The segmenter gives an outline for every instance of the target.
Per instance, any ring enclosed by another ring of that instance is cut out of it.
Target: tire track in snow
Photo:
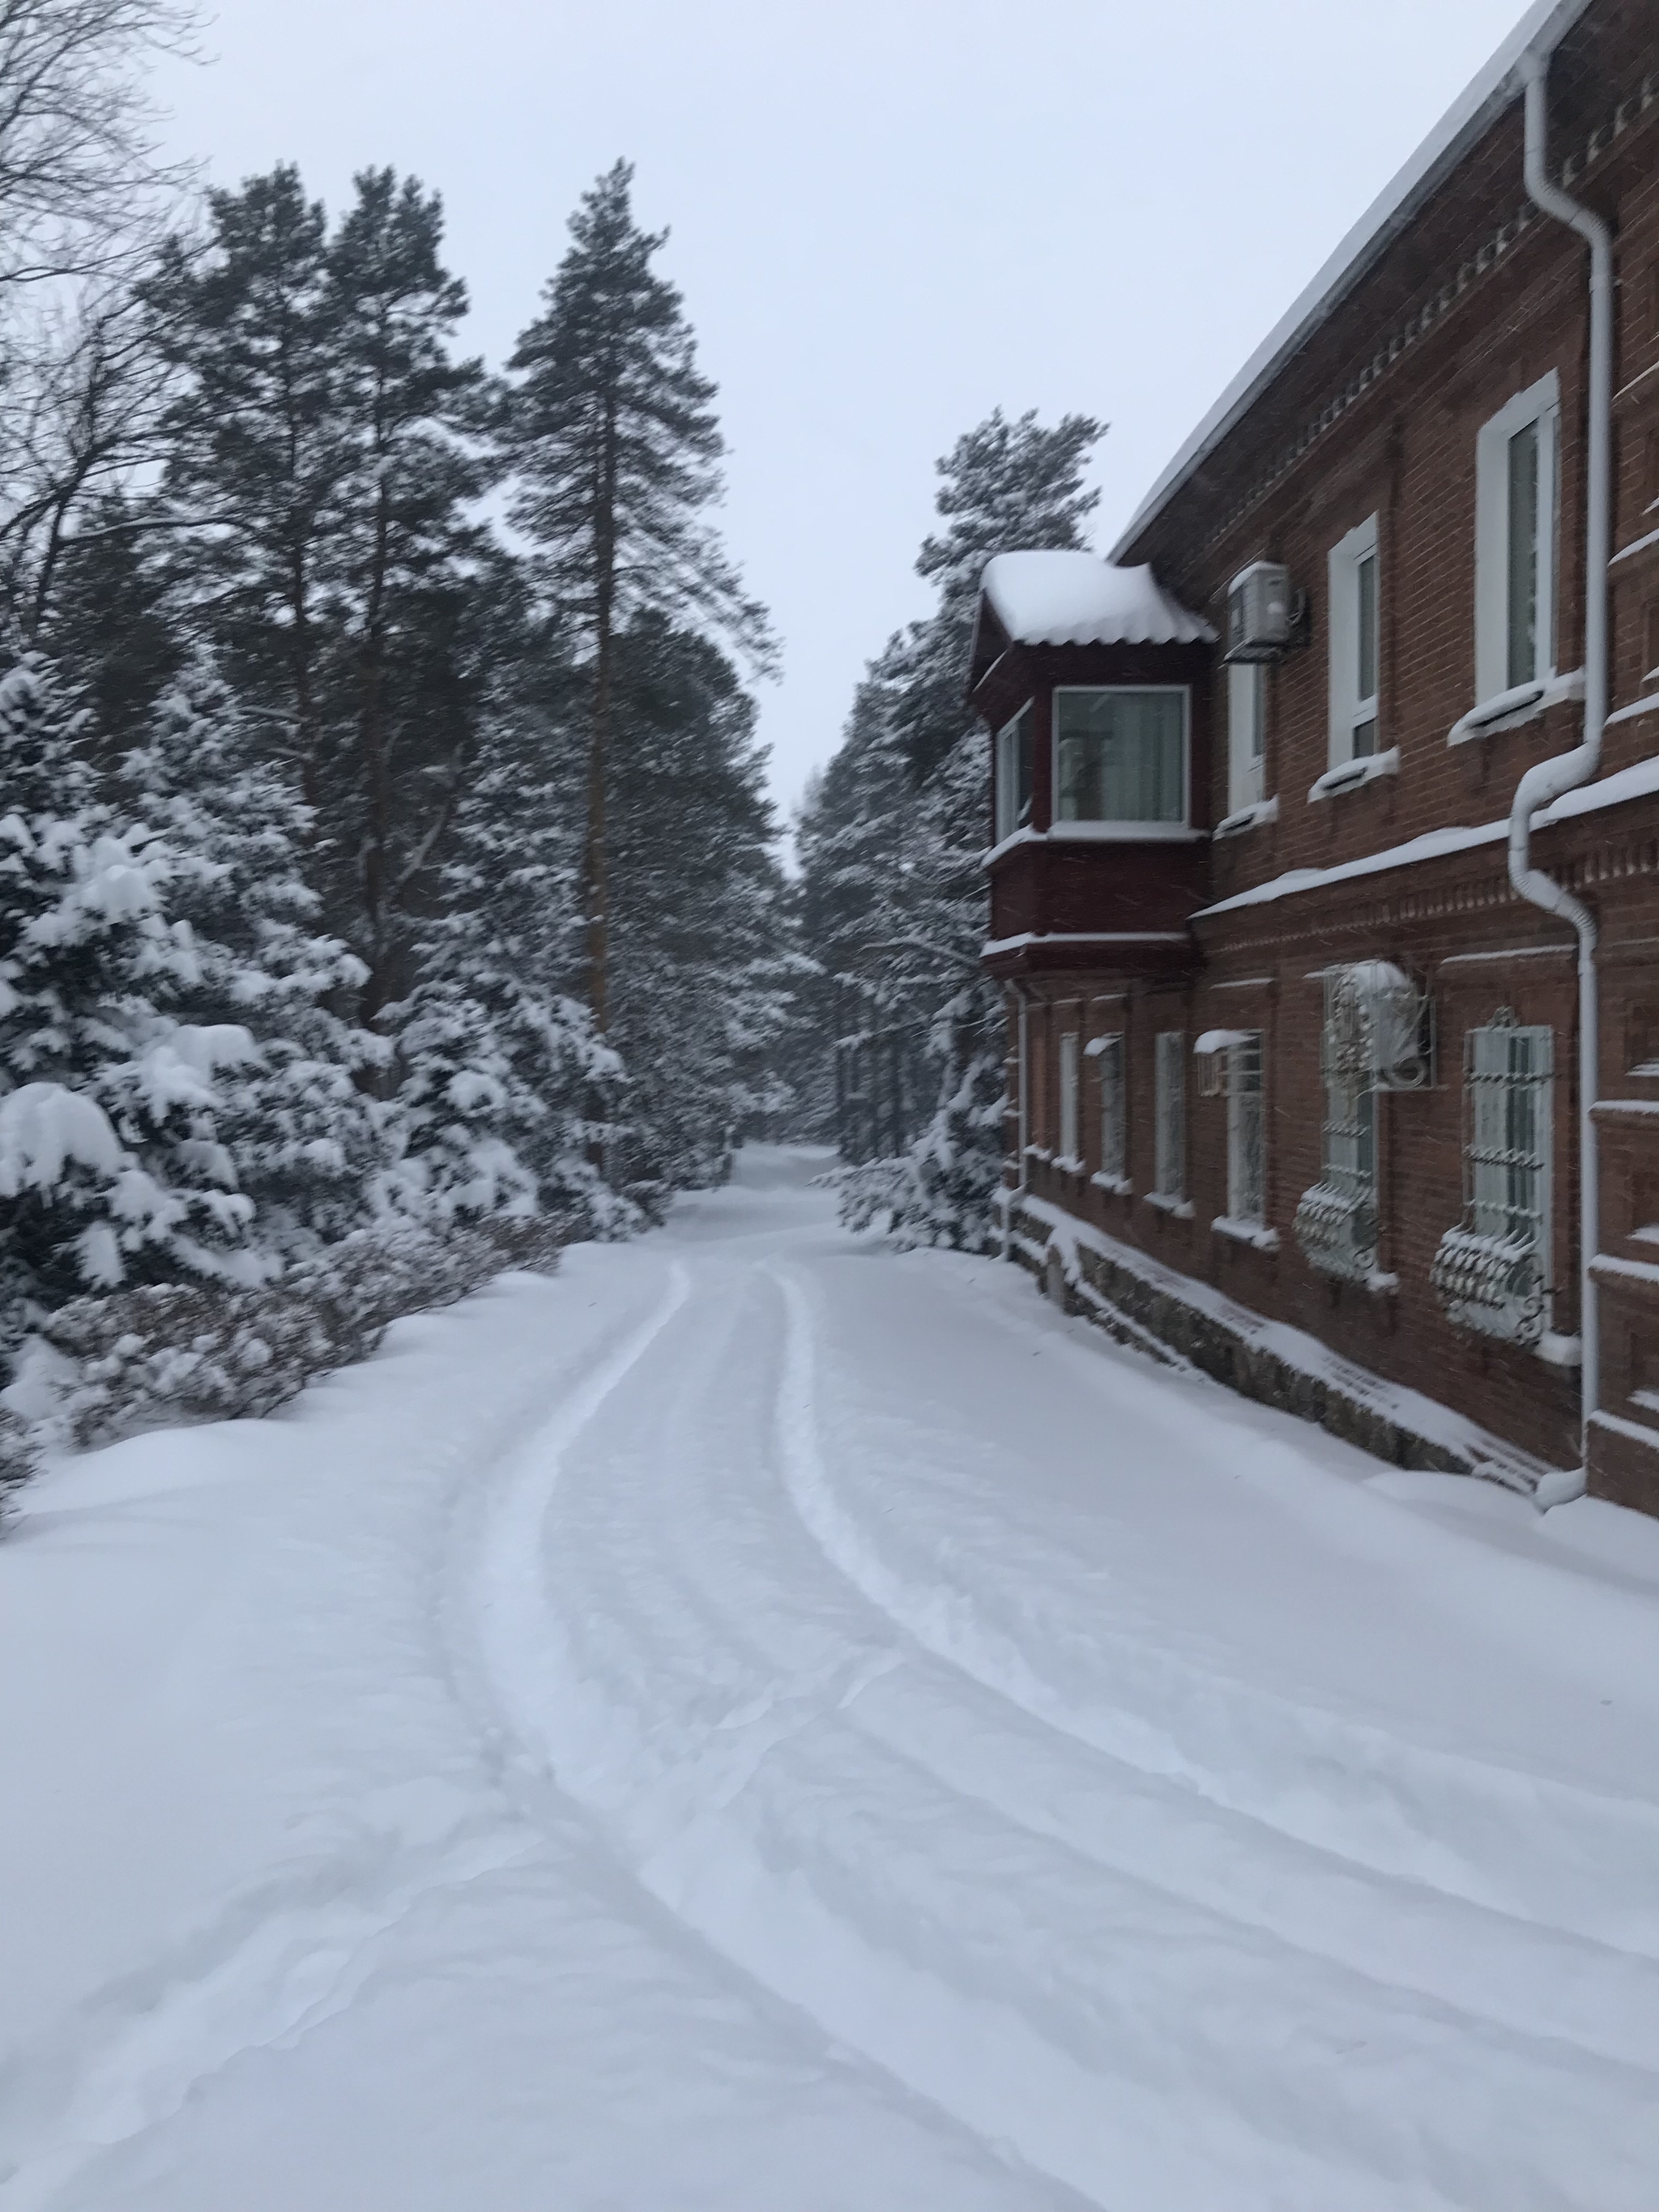
[[[1148,1692],[1138,1708],[1103,1705],[1082,1711],[1032,1668],[1015,1633],[985,1620],[967,1590],[917,1588],[879,1555],[836,1493],[824,1462],[817,1406],[816,1324],[808,1292],[793,1270],[764,1263],[785,1302],[788,1324],[778,1430],[786,1491],[798,1515],[832,1567],[921,1648],[1033,1718],[1091,1750],[1190,1790],[1219,1808],[1395,1881],[1628,1955],[1659,1958],[1659,1913],[1650,1882],[1620,1893],[1608,1873],[1659,1863],[1659,1811],[1643,1799],[1620,1799],[1459,1753],[1433,1750],[1324,1708],[1301,1705],[1093,1624],[1095,1643],[1112,1646],[1117,1679]],[[1352,1804],[1262,1789],[1259,1779],[1284,1771],[1288,1753],[1293,1762],[1346,1781]],[[1435,1816],[1455,1807],[1462,1832],[1481,1839],[1479,1861],[1446,1847]],[[1224,1739],[1230,1759],[1224,1769],[1210,1765],[1203,1753]],[[1196,1751],[1188,1740],[1196,1720],[1201,1734]]]
[[[394,1805],[388,1826],[368,1827],[350,1846],[283,1869],[228,1899],[210,1920],[153,1961],[95,1994],[27,2058],[0,2073],[0,2112],[6,2124],[5,2164],[0,2166],[0,2212],[41,2212],[95,2158],[172,2118],[201,2084],[246,2051],[295,2041],[349,2003],[367,1952],[430,1899],[509,1867],[536,1850],[540,1832],[525,1819],[461,1820],[442,1844],[411,1844],[398,1833]],[[688,1285],[677,1269],[667,1301],[574,1394],[553,1425],[584,1425],[684,1301]],[[488,1457],[517,1463],[527,1431],[538,1442],[547,1431],[544,1384],[499,1423]]]

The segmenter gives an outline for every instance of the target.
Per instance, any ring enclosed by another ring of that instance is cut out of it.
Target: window
[[[1265,796],[1264,773],[1266,688],[1267,669],[1260,664],[1235,663],[1228,665],[1229,787],[1228,812],[1237,812],[1258,804]]]
[[[1028,703],[998,734],[996,741],[996,839],[999,843],[1030,822],[1032,799],[1031,710]]]
[[[1063,1032],[1060,1039],[1059,1088],[1059,1163],[1072,1165],[1079,1164],[1079,1037],[1076,1031]]]
[[[1463,1223],[1442,1237],[1430,1277],[1450,1319],[1459,1326],[1522,1342],[1534,1342],[1543,1333],[1547,1320],[1553,1042],[1550,1028],[1522,1026],[1506,1007],[1487,1025],[1467,1032],[1465,1055],[1466,1144],[1464,1152],[1466,1204]]]
[[[1554,672],[1554,554],[1559,380],[1554,372],[1513,399],[1480,430],[1477,441],[1476,632],[1476,688],[1482,702],[1531,684],[1546,682]]]
[[[1105,1036],[1092,1041],[1088,1049],[1097,1063],[1100,1109],[1100,1176],[1103,1180],[1121,1185],[1127,1182],[1127,1094],[1124,1038],[1121,1033]]]
[[[1172,1200],[1180,1200],[1184,1197],[1186,1039],[1182,1031],[1158,1033],[1155,1048],[1155,1110],[1156,1117],[1154,1194]]]
[[[1182,825],[1187,822],[1188,695],[1183,686],[1142,690],[1069,688],[1055,691],[1055,821]]]
[[[1380,608],[1376,517],[1373,514],[1333,548],[1328,556],[1330,748],[1331,766],[1372,756],[1377,752],[1380,633]]]
[[[1261,1225],[1265,1222],[1265,1125],[1261,1033],[1250,1031],[1229,1048],[1227,1074],[1228,1121],[1228,1216],[1236,1222]]]
[[[1321,1077],[1324,1093],[1321,1180],[1302,1194],[1295,1221],[1296,1240],[1310,1265],[1329,1275],[1366,1282],[1376,1273],[1378,1228],[1375,1020],[1352,969],[1328,971],[1324,979],[1324,1017],[1321,1038]]]

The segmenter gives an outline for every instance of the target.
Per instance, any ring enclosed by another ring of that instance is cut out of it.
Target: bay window
[[[1031,711],[1029,702],[998,734],[995,742],[995,836],[999,843],[1030,823],[1032,799]]]
[[[1185,687],[1063,688],[1054,693],[1055,823],[1184,827],[1188,821],[1188,693]]]

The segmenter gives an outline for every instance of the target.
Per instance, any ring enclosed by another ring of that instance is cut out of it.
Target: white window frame
[[[1261,1031],[1250,1031],[1228,1048],[1227,1083],[1228,1126],[1228,1218],[1237,1224],[1265,1227],[1267,1188],[1267,1127],[1265,1087],[1265,1040]]]
[[[1029,823],[1032,794],[1028,793],[1023,810],[1019,800],[1019,748],[1022,732],[1027,728],[1033,709],[1032,702],[1028,701],[995,734],[995,837],[999,845]]]
[[[1063,1031],[1059,1041],[1058,1147],[1054,1165],[1080,1169],[1080,1121],[1079,1110],[1081,1082],[1080,1038],[1077,1030]]]
[[[1095,1060],[1098,1072],[1100,1164],[1096,1180],[1103,1186],[1120,1190],[1128,1189],[1127,1056],[1126,1039],[1122,1032],[1113,1032],[1091,1039],[1085,1052]]]
[[[1332,769],[1381,753],[1379,709],[1382,600],[1377,515],[1374,513],[1332,547],[1328,556],[1329,701],[1329,764]],[[1360,690],[1361,626],[1360,590],[1362,566],[1369,559],[1374,565],[1375,590],[1372,689],[1363,696]],[[1369,724],[1371,741],[1363,751],[1356,750],[1358,733]]]
[[[1229,772],[1228,814],[1234,814],[1260,804],[1265,798],[1265,744],[1267,670],[1262,663],[1237,662],[1227,665]]]
[[[1186,1179],[1186,1075],[1187,1041],[1184,1030],[1158,1031],[1155,1040],[1154,1085],[1155,1091],[1155,1150],[1153,1196],[1175,1203],[1184,1200]]]
[[[1156,841],[1161,839],[1187,840],[1194,835],[1191,828],[1191,705],[1190,685],[1142,684],[1080,684],[1054,686],[1051,712],[1051,836],[1060,837]],[[1182,801],[1179,819],[1174,822],[1131,819],[1062,818],[1059,811],[1060,801],[1060,722],[1061,698],[1073,696],[1144,696],[1152,694],[1177,696],[1182,702]]]
[[[1555,674],[1560,380],[1553,369],[1528,389],[1514,396],[1478,433],[1476,443],[1475,643],[1477,698],[1482,702],[1499,697],[1525,682],[1548,683]],[[1510,445],[1515,436],[1534,425],[1538,434],[1538,523],[1536,548],[1536,665],[1530,675],[1512,676],[1510,660]]]

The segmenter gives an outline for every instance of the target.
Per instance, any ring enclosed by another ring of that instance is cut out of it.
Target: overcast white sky
[[[673,233],[659,264],[682,287],[730,443],[726,534],[785,641],[784,681],[763,688],[763,727],[786,807],[835,744],[863,660],[927,601],[911,565],[931,518],[935,458],[991,409],[1090,411],[1112,425],[1099,454],[1102,550],[1181,441],[1331,249],[1521,15],[1524,0],[231,0],[207,30],[208,67],[166,66],[157,81],[173,144],[226,184],[286,157],[333,208],[358,167],[388,162],[443,191],[452,263],[471,289],[471,348],[500,362],[564,249],[566,217],[591,179],[622,154],[636,162],[639,217]]]

